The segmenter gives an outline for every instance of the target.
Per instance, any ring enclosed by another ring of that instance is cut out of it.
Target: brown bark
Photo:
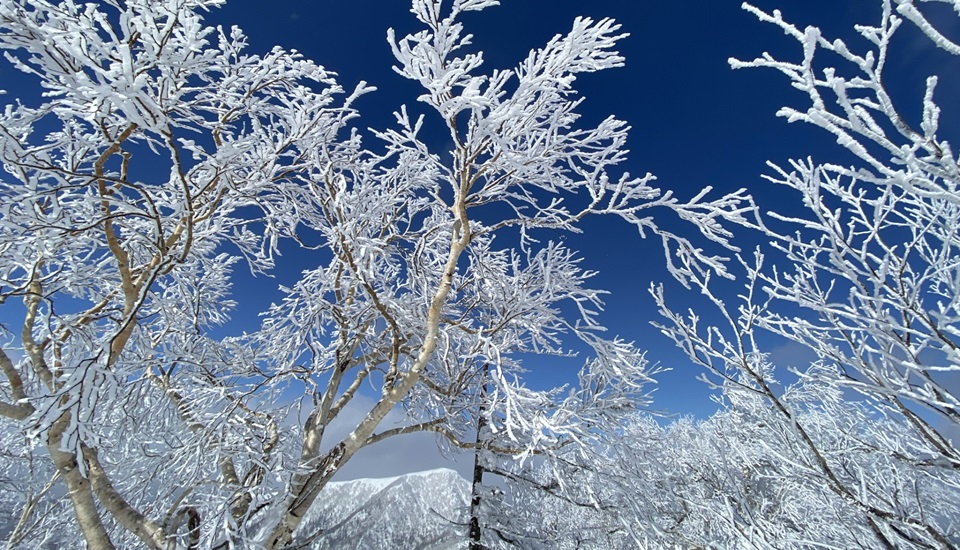
[[[69,417],[66,412],[54,424],[50,431],[47,447],[53,462],[64,479],[68,489],[71,502],[79,526],[84,539],[91,550],[113,550],[115,547],[110,539],[97,509],[91,484],[81,473],[75,455],[60,450],[60,445],[62,438],[62,433],[69,421]]]
[[[131,506],[113,486],[99,462],[97,450],[82,445],[83,455],[88,467],[90,480],[93,489],[98,499],[117,521],[137,537],[149,548],[156,550],[162,550],[166,543],[165,535],[162,528]]]

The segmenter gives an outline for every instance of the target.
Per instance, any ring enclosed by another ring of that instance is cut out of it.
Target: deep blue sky
[[[638,175],[649,171],[657,175],[661,186],[688,198],[708,184],[723,192],[746,186],[764,207],[790,213],[799,197],[772,188],[761,179],[767,159],[779,163],[812,155],[818,162],[853,162],[823,131],[800,125],[789,125],[774,114],[783,104],[805,109],[807,100],[779,74],[769,70],[730,70],[727,58],[751,59],[768,50],[779,58],[798,60],[801,48],[774,26],[761,23],[740,8],[740,0],[646,1],[631,0],[504,0],[504,4],[463,19],[487,59],[487,69],[511,67],[554,35],[568,31],[575,16],[614,17],[631,36],[622,41],[620,51],[627,58],[626,67],[579,78],[577,87],[587,99],[581,110],[588,122],[612,114],[632,124],[631,159],[623,168]],[[206,15],[208,24],[239,25],[249,37],[251,53],[264,53],[275,45],[296,50],[337,73],[346,89],[363,79],[380,89],[360,99],[361,127],[384,128],[393,122],[392,112],[405,103],[414,114],[426,111],[415,99],[422,91],[390,70],[394,62],[385,39],[387,27],[395,28],[399,36],[418,29],[407,0],[229,0],[226,6]],[[660,376],[654,407],[671,413],[705,415],[715,409],[706,386],[694,378],[701,373],[649,324],[659,316],[647,289],[652,282],[669,281],[658,240],[642,241],[625,222],[595,218],[583,223],[584,235],[568,237],[566,242],[583,253],[585,267],[599,271],[593,286],[611,291],[602,320],[612,331],[649,350],[649,358],[675,370]],[[887,81],[909,122],[918,120],[925,77],[940,73],[939,97],[946,127],[960,128],[954,99],[960,95],[960,75],[942,70],[947,56],[935,52],[908,24],[901,31]],[[453,466],[468,474],[471,463],[468,456],[454,465],[437,454],[429,433],[391,440],[357,456],[337,478],[390,475],[440,466]],[[828,36],[851,37],[854,23],[875,24],[879,17],[881,0],[754,0],[763,10],[781,9],[787,19],[801,25],[818,24]],[[248,280],[241,271],[236,294],[241,306],[227,332],[257,329],[257,314],[278,298],[277,283],[289,283],[313,260],[306,254],[290,251],[276,279]],[[570,381],[580,361],[559,369],[547,362],[535,364],[530,383],[539,387]],[[773,360],[783,366],[809,359],[798,348],[773,343]],[[0,61],[0,87],[12,91],[0,104],[18,94],[20,75]],[[698,298],[674,284],[669,287],[674,305],[698,307]],[[0,309],[0,321],[14,327],[23,309],[11,302]],[[359,406],[342,414],[346,421],[355,420],[370,399],[361,395]],[[942,10],[954,38],[960,35],[959,19]],[[681,232],[692,231],[666,216],[659,220]],[[749,250],[757,241],[755,236],[743,235],[742,245]],[[347,425],[331,430],[346,433]],[[29,105],[37,98],[23,97]]]
[[[484,51],[487,69],[510,67],[554,35],[568,31],[575,16],[614,17],[630,35],[619,48],[627,60],[625,67],[580,78],[577,87],[587,99],[582,110],[586,120],[598,120],[611,113],[631,124],[631,160],[624,168],[633,173],[654,172],[662,186],[688,198],[707,184],[724,191],[746,186],[768,209],[789,210],[798,198],[773,189],[761,180],[767,159],[783,164],[787,159],[812,155],[819,161],[852,162],[823,131],[779,119],[774,114],[783,104],[806,108],[805,97],[790,87],[785,77],[770,70],[731,70],[727,58],[751,59],[766,51],[791,60],[800,59],[800,46],[774,26],[760,23],[734,0],[701,0],[690,2],[650,2],[619,0],[504,0],[503,5],[463,18],[477,48]],[[393,27],[399,36],[419,29],[406,0],[353,0],[345,3],[304,0],[230,0],[225,7],[209,14],[208,22],[238,25],[248,33],[252,52],[264,52],[275,44],[294,49],[339,74],[341,83],[348,89],[362,79],[380,88],[357,103],[363,117],[360,126],[384,127],[392,122],[391,113],[404,103],[415,112],[426,111],[414,100],[422,91],[390,70],[394,61],[385,40],[386,28]],[[648,324],[658,315],[646,290],[652,281],[668,281],[658,239],[643,241],[619,220],[593,219],[584,223],[586,234],[567,238],[586,258],[585,266],[601,271],[594,286],[611,291],[603,320],[612,331],[650,350],[649,357],[675,370],[660,377],[655,407],[675,412],[703,414],[713,409],[705,386],[693,378],[700,373]],[[816,24],[829,36],[850,37],[854,23],[873,24],[879,20],[880,0],[758,0],[753,3],[764,10],[781,9],[787,19],[801,26]],[[917,35],[913,28],[901,31],[904,53],[890,65],[900,84],[895,90],[918,117],[923,81],[941,61],[927,50],[914,48]],[[538,367],[531,380],[537,386],[565,380],[573,371]],[[671,293],[677,305],[697,303],[676,284]],[[940,97],[957,97],[957,79],[941,83]],[[780,360],[791,361],[791,347],[774,349]],[[241,311],[244,315],[257,309],[251,303]]]
[[[554,35],[568,31],[575,16],[615,17],[630,36],[619,44],[627,66],[579,78],[578,89],[587,99],[580,110],[590,122],[612,114],[631,123],[631,159],[623,168],[635,174],[656,173],[660,185],[688,198],[709,184],[721,192],[747,186],[765,207],[789,212],[799,198],[772,188],[761,179],[767,159],[783,164],[790,158],[812,156],[817,160],[846,164],[852,161],[823,131],[779,119],[774,114],[783,104],[806,108],[806,100],[780,74],[770,70],[730,70],[727,58],[751,59],[766,51],[791,61],[800,58],[800,47],[773,25],[763,24],[741,9],[739,0],[696,0],[688,2],[617,0],[504,0],[504,4],[463,18],[479,49],[484,50],[487,69],[511,67]],[[415,113],[427,111],[415,101],[421,90],[391,70],[394,61],[385,39],[387,27],[395,28],[399,36],[418,29],[408,0],[353,0],[345,2],[310,0],[233,0],[206,15],[208,24],[239,25],[249,37],[249,53],[264,53],[276,44],[294,50],[338,73],[345,89],[364,79],[380,89],[360,99],[361,127],[384,128],[393,122],[392,112],[404,103]],[[658,238],[643,242],[628,225],[618,220],[593,218],[584,223],[585,234],[566,238],[568,243],[583,253],[586,268],[600,270],[593,286],[611,291],[602,320],[612,331],[650,350],[649,358],[675,370],[661,376],[655,407],[678,413],[705,414],[714,409],[705,386],[693,378],[701,373],[648,324],[658,316],[647,289],[652,282],[668,281]],[[923,82],[929,74],[941,73],[939,96],[947,119],[957,120],[957,112],[945,98],[958,98],[960,76],[940,70],[945,57],[932,52],[914,29],[904,25],[888,78],[908,120],[919,118]],[[798,25],[817,24],[830,36],[851,37],[853,24],[878,22],[881,0],[757,0],[753,3],[768,11],[777,8]],[[277,279],[242,280],[236,289],[241,306],[231,332],[257,329],[257,314],[280,295],[270,292],[281,282],[290,283],[312,259],[290,253]],[[530,382],[537,386],[566,382],[573,376],[575,366],[558,370],[545,364],[536,367]],[[6,63],[0,63],[0,86],[16,93],[17,77]],[[677,306],[695,305],[698,300],[673,284],[669,293]],[[787,347],[773,349],[778,361],[802,360]],[[692,231],[666,216],[661,221],[681,232]],[[16,305],[8,304],[0,319],[9,318]],[[956,17],[950,17],[952,31],[960,35]],[[745,238],[745,248],[752,248],[755,238]]]

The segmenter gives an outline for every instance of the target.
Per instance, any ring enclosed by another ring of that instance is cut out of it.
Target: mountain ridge
[[[382,548],[437,549],[458,549],[467,547],[467,514],[470,496],[470,483],[457,472],[444,468],[382,478],[369,478],[332,482],[325,488],[305,516],[295,535],[297,540],[315,550],[340,548],[375,549]]]

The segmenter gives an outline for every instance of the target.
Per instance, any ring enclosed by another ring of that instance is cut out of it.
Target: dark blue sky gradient
[[[631,123],[630,160],[622,168],[637,175],[652,171],[661,186],[687,199],[709,184],[720,193],[746,186],[764,208],[790,213],[799,203],[797,197],[762,181],[768,159],[784,165],[788,159],[812,156],[816,161],[849,164],[854,161],[826,133],[812,127],[788,123],[774,115],[783,104],[806,109],[805,95],[791,88],[785,77],[770,70],[730,70],[728,58],[752,59],[767,50],[780,59],[799,60],[801,47],[772,25],[764,24],[740,8],[739,0],[698,0],[687,2],[624,0],[504,0],[504,5],[464,17],[467,31],[475,35],[475,47],[485,52],[487,70],[510,68],[556,34],[568,32],[575,16],[614,17],[629,35],[618,48],[627,59],[625,67],[581,77],[575,87],[587,98],[581,109],[585,122],[596,122],[611,114]],[[338,74],[347,90],[363,79],[380,90],[359,100],[360,127],[386,128],[393,123],[392,113],[405,103],[413,114],[431,113],[415,100],[422,89],[391,71],[394,60],[385,39],[388,26],[400,36],[419,29],[406,0],[353,0],[345,2],[310,0],[229,0],[226,6],[206,14],[208,24],[239,25],[249,37],[249,53],[264,53],[275,45],[295,50]],[[667,282],[672,301],[678,308],[699,307],[700,300],[669,280],[658,239],[641,240],[632,228],[620,220],[595,218],[583,222],[584,235],[567,235],[566,242],[583,254],[584,267],[600,271],[592,286],[610,291],[601,321],[615,333],[649,350],[649,358],[675,370],[660,376],[654,407],[677,413],[706,414],[713,409],[706,386],[694,378],[701,373],[649,324],[659,317],[647,290],[652,282]],[[941,69],[950,57],[933,49],[908,23],[900,31],[887,81],[908,123],[920,119],[924,80],[932,73],[942,76],[938,90],[945,128],[960,129],[954,100],[960,91],[960,76]],[[753,3],[766,10],[781,9],[785,18],[801,26],[816,23],[828,36],[850,38],[851,48],[864,45],[852,32],[854,23],[876,24],[880,13],[880,0],[757,0]],[[257,314],[278,298],[277,283],[291,283],[302,269],[316,265],[318,258],[290,247],[276,279],[251,279],[240,272],[236,291],[240,307],[228,333],[257,329]],[[581,359],[558,368],[546,362],[532,364],[531,386],[542,387],[571,380]],[[0,86],[17,95],[19,75],[6,63],[0,63]],[[809,359],[791,348],[773,342],[774,359],[782,364]],[[692,234],[693,230],[665,214],[658,221],[679,233]],[[948,9],[940,10],[952,36],[960,36],[960,27]],[[754,236],[743,233],[741,244],[748,251],[760,241]],[[0,320],[9,319],[16,305],[8,304]],[[378,146],[370,135],[367,145]]]
[[[791,158],[812,156],[817,160],[848,164],[854,161],[818,128],[788,123],[774,115],[781,106],[807,107],[805,96],[791,87],[784,76],[769,70],[730,70],[728,58],[752,59],[766,50],[783,59],[800,59],[800,46],[772,25],[760,23],[735,1],[661,2],[545,0],[506,0],[503,5],[463,18],[478,50],[484,50],[487,70],[511,67],[554,35],[568,31],[575,16],[614,17],[630,36],[622,41],[619,50],[627,58],[626,67],[581,77],[576,87],[587,99],[581,110],[587,123],[612,114],[631,123],[630,160],[623,168],[634,173],[653,172],[662,186],[688,198],[709,184],[720,192],[747,186],[765,208],[790,212],[799,198],[765,183],[759,176],[768,171],[766,160],[783,163]],[[385,38],[387,27],[393,27],[399,36],[419,29],[406,0],[355,0],[351,2],[271,1],[267,9],[258,0],[233,0],[207,17],[211,23],[241,26],[249,36],[251,52],[263,52],[276,44],[302,52],[307,57],[339,73],[341,83],[349,89],[362,79],[380,88],[360,101],[361,127],[386,127],[394,120],[391,113],[404,103],[415,112],[429,112],[415,100],[422,90],[390,70],[394,62]],[[693,378],[701,373],[648,324],[658,316],[647,289],[652,282],[669,281],[658,239],[642,240],[620,220],[595,218],[584,222],[585,234],[567,236],[567,242],[584,254],[586,267],[600,271],[593,285],[610,291],[602,321],[616,333],[650,350],[649,358],[674,370],[660,376],[654,407],[673,412],[703,414],[713,409],[707,387]],[[764,10],[781,9],[785,18],[801,26],[817,24],[828,36],[850,38],[849,45],[863,44],[853,33],[853,24],[878,22],[881,3],[875,0],[767,0],[754,3]],[[902,100],[906,117],[919,116],[924,79],[945,61],[909,27],[900,31],[899,55],[891,65],[896,96]],[[580,360],[558,368],[546,363],[534,365],[530,383],[536,387],[568,381]],[[698,297],[668,283],[674,305],[699,308]],[[287,280],[312,262],[306,257],[291,258],[279,281]],[[804,360],[790,347],[773,344],[774,358],[787,363]],[[263,303],[243,303],[241,324],[270,299],[269,293],[257,292]],[[939,97],[957,97],[958,79],[942,80]],[[666,215],[660,221],[681,233],[690,230]],[[758,243],[755,236],[744,234],[743,247],[749,250]],[[241,291],[242,301],[255,294]]]
[[[688,198],[709,184],[720,192],[747,186],[765,208],[789,213],[799,198],[765,183],[760,176],[770,171],[765,164],[811,155],[817,160],[849,164],[854,160],[823,131],[775,117],[780,106],[807,107],[805,95],[791,88],[786,78],[773,70],[731,70],[727,58],[753,59],[766,50],[782,59],[799,60],[801,47],[772,25],[760,23],[734,0],[702,0],[691,2],[654,2],[615,0],[505,0],[502,5],[462,19],[485,56],[487,70],[513,67],[532,48],[539,47],[556,34],[568,31],[575,16],[614,17],[630,35],[619,47],[627,66],[579,78],[577,88],[587,99],[581,110],[587,123],[612,114],[631,123],[630,160],[623,169],[638,174],[653,172],[662,186]],[[303,0],[249,0],[230,0],[225,8],[210,13],[209,22],[238,25],[248,33],[252,52],[262,52],[276,44],[294,49],[340,75],[340,82],[348,89],[362,79],[380,88],[357,103],[363,117],[360,126],[381,128],[393,122],[392,112],[405,103],[414,113],[429,112],[415,100],[422,90],[390,70],[394,61],[385,39],[387,27],[393,27],[399,36],[419,29],[406,0],[354,0],[350,2],[318,2]],[[620,220],[593,218],[584,223],[585,234],[568,236],[566,241],[584,254],[586,267],[600,271],[593,285],[610,291],[602,321],[616,333],[650,350],[649,358],[675,370],[660,377],[654,407],[678,413],[704,414],[713,409],[706,386],[694,379],[700,372],[648,324],[658,316],[647,289],[652,282],[669,281],[658,239],[642,240]],[[829,37],[844,37],[853,48],[864,43],[853,32],[854,23],[875,24],[880,16],[879,0],[757,0],[754,4],[765,10],[780,9],[786,19],[802,27],[814,23]],[[935,73],[947,57],[934,51],[914,28],[901,28],[897,55],[890,66],[894,93],[904,106],[904,116],[919,119],[924,78]],[[573,363],[558,370],[546,364],[536,366],[530,384],[537,386],[567,381],[575,370]],[[674,305],[698,307],[698,299],[674,284],[669,286]],[[807,359],[790,347],[773,344],[774,359],[788,363]],[[958,79],[941,74],[940,98],[957,97]],[[689,229],[665,215],[660,222],[688,234]],[[744,234],[743,247],[749,250],[759,242],[754,236]],[[309,258],[287,258],[294,264],[310,265]],[[240,312],[244,317],[258,308],[249,303]],[[290,267],[279,279],[295,276],[297,269]],[[944,21],[956,21],[943,9]],[[945,117],[958,115],[946,108]]]

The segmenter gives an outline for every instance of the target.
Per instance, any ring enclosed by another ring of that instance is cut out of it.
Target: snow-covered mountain
[[[470,490],[470,484],[454,470],[438,469],[388,478],[356,480],[330,483],[323,491],[305,517],[298,534],[320,533],[309,547],[316,549],[384,549],[395,548],[431,550],[465,548],[467,533],[467,512]]]

